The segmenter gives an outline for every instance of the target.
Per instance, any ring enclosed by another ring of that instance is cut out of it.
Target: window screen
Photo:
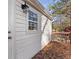
[[[31,30],[37,30],[38,24],[37,25],[38,18],[37,20],[38,17],[36,16],[38,15],[33,12],[29,10],[29,25],[28,29]]]

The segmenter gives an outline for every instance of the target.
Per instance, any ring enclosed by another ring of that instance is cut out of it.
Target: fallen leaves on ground
[[[66,43],[54,41],[51,41],[46,47],[33,57],[32,59],[71,59],[71,54],[70,53],[72,52],[70,51],[71,49],[70,43]]]

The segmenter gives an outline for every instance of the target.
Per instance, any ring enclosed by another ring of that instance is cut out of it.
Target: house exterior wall
[[[27,14],[23,13],[23,10],[21,8],[21,4],[25,3],[21,0],[15,0],[15,18],[12,20],[15,20],[14,24],[15,22],[14,32],[15,36],[14,34],[15,37],[14,42],[15,47],[14,45],[15,51],[14,50],[15,54],[14,52],[15,57],[11,59],[30,59],[37,53],[50,41],[51,27],[51,21],[48,19],[43,15],[39,12],[29,5],[27,6],[29,6],[29,10],[30,10],[37,14],[38,16],[38,30],[36,31],[29,31],[28,28],[28,12]],[[46,26],[43,25],[45,25],[45,21],[47,20]],[[41,28],[42,26],[42,30]],[[43,44],[44,43],[46,44]]]
[[[41,26],[42,35],[41,44],[41,48],[44,48],[51,40],[52,27],[52,23],[51,20],[50,20],[46,17],[43,15],[42,16],[41,23],[42,21]]]
[[[27,14],[23,13],[22,9],[21,8],[21,4],[24,2],[21,0],[16,0],[16,29],[15,27],[16,33],[16,38],[15,36],[16,40],[15,38],[16,42],[16,48],[15,46],[16,50],[16,59],[31,59],[31,57],[33,57],[41,48],[41,24],[40,26],[41,22],[41,18],[40,20],[41,14],[29,5],[27,6],[29,6],[29,10],[30,10],[37,14],[38,16],[38,30],[36,31],[32,31],[28,30],[28,12]]]

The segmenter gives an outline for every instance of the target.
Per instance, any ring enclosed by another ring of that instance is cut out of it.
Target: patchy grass
[[[71,48],[70,43],[66,43],[54,41],[51,41],[46,47],[33,57],[32,59],[71,59],[71,50],[70,52]]]

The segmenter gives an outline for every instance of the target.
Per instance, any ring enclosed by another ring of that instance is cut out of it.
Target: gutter
[[[45,7],[42,7],[41,3],[35,0],[22,0],[27,2],[26,3],[30,5],[34,8],[45,16],[49,19],[52,20],[52,17],[48,14],[46,12],[44,8]]]

